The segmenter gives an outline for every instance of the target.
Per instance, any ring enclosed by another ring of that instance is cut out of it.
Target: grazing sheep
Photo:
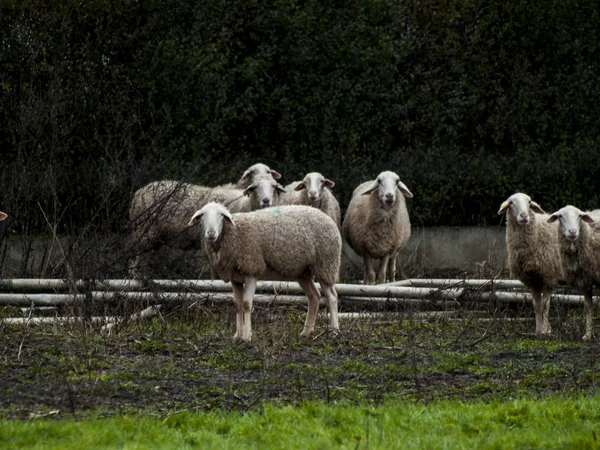
[[[4,220],[8,217],[7,214],[1,211],[0,212],[0,221],[3,221]]]
[[[600,286],[600,210],[589,211],[585,212],[571,205],[568,205],[553,213],[547,220],[548,223],[559,222],[558,232],[564,272],[567,284],[581,290],[584,296],[584,304],[586,323],[583,340],[590,340],[593,336],[593,286]]]
[[[499,215],[506,214],[506,242],[508,257],[508,264],[511,275],[519,280],[532,291],[533,304],[536,320],[536,333],[546,335],[551,334],[551,326],[548,318],[551,294],[554,286],[564,281],[564,274],[560,249],[557,235],[559,226],[546,223],[549,217],[538,204],[527,195],[522,193],[515,193],[503,202],[498,212]]]
[[[305,175],[304,180],[291,183],[284,188],[286,192],[281,199],[281,204],[292,205],[302,205],[311,206],[321,210],[333,219],[340,231],[341,229],[341,216],[339,203],[331,191],[335,184],[334,182],[326,178],[321,174],[317,172],[312,172]]]
[[[129,266],[130,277],[139,277],[152,259],[154,249],[163,244],[182,249],[196,248],[201,241],[187,226],[187,220],[191,215],[205,204],[212,201],[222,203],[234,212],[246,212],[278,204],[280,195],[285,190],[271,176],[261,175],[255,177],[253,182],[244,190],[220,187],[213,188],[188,184],[167,180],[152,182],[136,191],[131,202],[129,213],[133,241],[140,245],[135,257],[131,259]]]
[[[313,277],[320,283],[321,289],[328,302],[330,314],[330,329],[335,332],[339,329],[337,314],[337,294],[334,286],[338,279],[341,255],[341,238],[335,223],[326,215],[315,208],[295,205],[280,206],[242,214],[233,214],[221,204],[210,202],[192,216],[189,226],[201,221],[204,239],[204,250],[211,261],[213,270],[221,279],[232,283],[236,310],[236,332],[233,338],[247,341],[251,340],[251,311],[257,280],[261,279],[282,280],[296,280],[300,285],[308,298],[308,311],[301,336],[308,336],[314,331],[320,296],[319,292],[313,281]]]
[[[409,216],[406,206],[405,198],[413,198],[412,194],[405,184],[401,182],[397,174],[390,171],[384,171],[379,174],[376,180],[363,183],[355,189],[347,209],[342,228],[343,236],[354,251],[364,258],[365,265],[364,284],[375,284],[374,259],[381,259],[377,279],[378,283],[385,283],[389,264],[390,280],[395,282],[397,254],[410,238],[411,228]]]

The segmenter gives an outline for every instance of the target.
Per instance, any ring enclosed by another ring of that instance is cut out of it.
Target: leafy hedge
[[[466,0],[456,2],[199,0],[3,1],[0,8],[0,143],[2,149],[0,206],[11,213],[13,225],[23,231],[45,229],[43,212],[66,232],[92,226],[120,230],[132,192],[148,181],[171,177],[210,185],[235,180],[247,165],[264,160],[283,174],[285,184],[315,169],[336,181],[336,193],[345,207],[354,186],[384,170],[396,170],[415,195],[410,212],[416,225],[496,224],[498,204],[515,191],[527,192],[549,211],[571,202],[585,209],[600,206],[600,166],[598,160],[600,85],[600,5],[594,0],[568,1],[531,0],[526,2]]]

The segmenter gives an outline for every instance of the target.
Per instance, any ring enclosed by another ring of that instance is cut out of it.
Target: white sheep
[[[336,333],[339,329],[337,311],[338,298],[335,286],[339,276],[341,253],[341,238],[334,221],[317,209],[305,206],[287,205],[241,214],[233,214],[221,204],[211,202],[196,212],[189,221],[190,226],[201,221],[204,240],[204,249],[217,276],[232,283],[236,310],[236,332],[233,338],[245,341],[251,340],[251,311],[257,280],[262,279],[297,281],[305,292],[308,300],[308,311],[301,336],[308,336],[314,331],[320,296],[319,292],[313,281],[313,277],[319,282],[323,295],[327,298],[330,312],[330,329]]]
[[[581,339],[590,340],[593,336],[593,288],[600,285],[600,210],[588,211],[582,211],[570,204],[553,213],[546,221],[550,223],[559,222],[558,232],[564,272],[567,284],[582,291],[584,298],[585,322],[585,333]]]
[[[379,174],[376,180],[363,183],[354,190],[344,218],[342,230],[343,236],[354,251],[360,256],[364,258],[365,265],[364,284],[375,284],[374,258],[381,260],[377,277],[377,283],[384,283],[389,269],[389,276],[391,281],[395,281],[396,271],[396,261],[398,252],[409,240],[411,233],[410,219],[406,206],[405,197],[412,199],[413,195],[395,172],[385,171]]]
[[[0,221],[1,221],[5,220],[8,216],[7,214],[1,211],[0,212]]]
[[[302,205],[311,206],[321,210],[332,218],[341,231],[341,215],[339,203],[331,191],[335,184],[334,182],[324,177],[321,173],[316,172],[312,172],[305,175],[302,181],[296,181],[285,186],[285,193],[281,199],[281,204],[294,205]]]
[[[506,243],[509,269],[512,276],[518,279],[531,290],[536,321],[536,333],[546,335],[551,334],[551,326],[548,317],[551,297],[554,286],[564,281],[564,272],[562,268],[562,259],[557,235],[559,226],[547,223],[549,217],[537,203],[524,193],[515,193],[502,203],[498,215],[506,214]]]
[[[164,244],[181,249],[196,248],[200,241],[187,226],[187,219],[196,211],[208,202],[219,202],[236,212],[246,212],[261,208],[277,205],[281,194],[286,191],[269,175],[257,175],[245,190],[221,187],[214,188],[165,180],[150,183],[136,191],[130,205],[129,216],[133,240],[140,247],[136,252],[136,256],[130,260],[129,269],[130,276],[139,277],[152,258],[153,249]]]

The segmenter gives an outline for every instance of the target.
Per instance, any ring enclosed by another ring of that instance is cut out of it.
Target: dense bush
[[[344,207],[354,186],[386,169],[396,170],[415,195],[410,212],[417,225],[498,224],[496,212],[501,201],[517,190],[525,191],[550,211],[568,202],[586,208],[600,206],[600,166],[598,160],[600,85],[600,6],[595,0],[518,2],[467,0],[457,2],[323,1],[128,0],[80,1],[3,0],[0,11],[0,141],[2,151],[0,205],[11,214],[13,230],[43,232],[50,222],[66,233],[92,229],[121,231],[132,191],[149,181],[166,177],[213,184],[235,180],[246,166],[264,160],[285,175],[284,184],[317,169],[336,181],[336,191]]]

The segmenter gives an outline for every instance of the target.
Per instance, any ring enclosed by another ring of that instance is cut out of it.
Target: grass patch
[[[298,449],[303,448],[326,449],[334,448],[349,449],[404,448],[418,449],[469,448],[515,449],[530,448],[591,449],[599,447],[596,437],[597,424],[600,419],[600,395],[566,398],[553,396],[536,400],[522,399],[486,403],[482,402],[443,401],[424,404],[419,402],[389,401],[377,406],[338,404],[305,403],[298,406],[278,406],[267,404],[258,410],[245,413],[220,411],[197,413],[187,411],[158,417],[130,415],[65,422],[50,419],[2,421],[0,427],[0,447],[16,449],[83,448],[91,449],[112,448],[214,449],[243,448]]]

